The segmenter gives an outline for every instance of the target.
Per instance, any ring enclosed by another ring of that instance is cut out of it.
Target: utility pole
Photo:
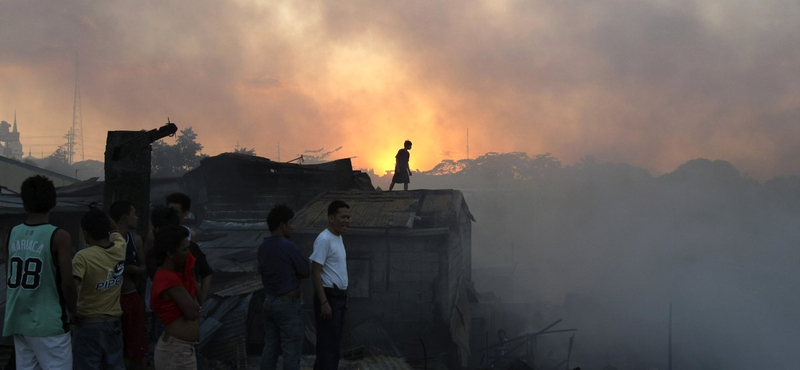
[[[470,160],[470,156],[469,141],[469,128],[467,128],[466,144],[467,160]]]

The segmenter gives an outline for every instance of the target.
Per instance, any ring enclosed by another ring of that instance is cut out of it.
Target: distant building
[[[12,126],[6,121],[0,121],[0,153],[3,157],[21,160],[23,159],[24,153],[22,149],[22,145],[19,139],[20,135],[18,131],[16,116],[16,112],[15,114],[13,126],[13,130],[9,131]]]
[[[55,172],[44,169],[13,159],[0,156],[0,185],[13,191],[19,193],[21,184],[24,180],[31,176],[38,175],[43,175],[51,179],[56,187],[61,187],[79,182],[78,179],[60,174]]]

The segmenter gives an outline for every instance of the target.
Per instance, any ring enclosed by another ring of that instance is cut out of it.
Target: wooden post
[[[484,355],[479,365],[479,366],[483,364],[483,360],[485,357],[486,361],[488,367],[492,362],[491,358],[489,355],[489,333],[487,330],[486,333],[485,337],[486,343],[486,351],[485,349]]]
[[[147,146],[118,160],[112,159],[114,149],[123,143],[142,135],[144,132],[128,131],[108,131],[105,158],[105,177],[104,208],[107,214],[113,203],[119,200],[126,200],[132,202],[138,214],[138,225],[136,231],[144,240],[147,236],[149,221],[149,202],[151,159],[151,150],[148,142]]]
[[[668,370],[672,370],[672,303],[670,303],[669,309],[668,332]]]
[[[118,200],[126,200],[133,203],[138,215],[137,233],[145,240],[149,226],[149,221],[151,154],[151,143],[164,137],[174,135],[178,127],[169,122],[160,128],[147,131],[109,131],[107,138],[104,167],[105,171],[104,208],[107,214],[111,205]]]
[[[566,361],[566,369],[569,370],[569,364],[573,347],[574,339],[574,333],[570,338],[569,340],[568,353]]]

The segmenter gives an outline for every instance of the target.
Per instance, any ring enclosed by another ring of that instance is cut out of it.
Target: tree
[[[71,173],[72,169],[68,161],[68,153],[67,149],[63,146],[59,146],[47,159],[45,169],[62,174],[68,176],[74,176],[74,173]]]
[[[180,131],[175,145],[171,145],[161,140],[157,141],[152,144],[152,151],[151,164],[153,177],[166,177],[179,176],[199,166],[201,160],[207,156],[201,153],[203,146],[196,141],[197,135],[190,127]]]
[[[239,154],[254,156],[257,156],[256,152],[254,148],[240,147],[237,141],[237,144],[235,148],[234,153]]]
[[[324,147],[316,150],[307,150],[303,152],[302,157],[303,162],[308,164],[312,164],[321,163],[327,161],[329,156],[334,153],[342,149],[344,147],[340,146],[330,151],[324,152]]]

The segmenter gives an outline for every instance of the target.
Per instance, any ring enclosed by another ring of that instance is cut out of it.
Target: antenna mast
[[[75,87],[73,111],[73,118],[72,127],[68,135],[68,163],[74,163],[75,155],[80,155],[80,160],[85,161],[82,122],[81,100],[78,80],[78,60],[76,57],[75,78]]]
[[[469,141],[469,128],[467,128],[466,144],[467,160],[470,160]]]

